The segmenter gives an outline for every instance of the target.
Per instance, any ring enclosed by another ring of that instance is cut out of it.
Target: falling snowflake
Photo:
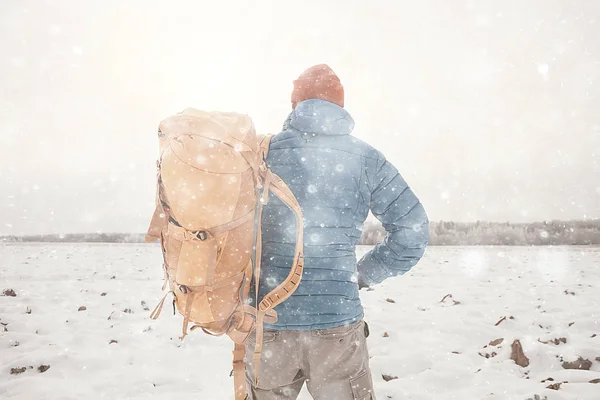
[[[267,286],[271,287],[275,287],[277,284],[277,282],[275,278],[276,277],[270,276],[268,277],[267,277],[265,281],[266,281]]]

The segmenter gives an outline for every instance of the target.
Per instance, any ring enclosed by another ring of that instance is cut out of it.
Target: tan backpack
[[[172,293],[174,305],[183,316],[183,338],[187,335],[188,325],[193,322],[192,331],[198,328],[208,334],[218,336],[226,334],[234,341],[233,364],[235,400],[246,399],[244,344],[251,332],[256,328],[256,345],[253,357],[257,375],[262,348],[263,322],[276,322],[277,317],[273,308],[285,300],[294,292],[301,280],[303,271],[303,219],[297,200],[284,182],[267,168],[265,161],[271,136],[258,138],[249,116],[233,113],[207,112],[191,109],[187,110],[166,119],[159,126],[160,158],[158,165],[156,208],[146,238],[147,242],[160,241],[164,260],[165,285],[170,289],[150,316],[153,320],[159,316],[167,295]],[[257,294],[261,260],[261,237],[260,220],[263,206],[267,201],[270,190],[296,214],[297,238],[294,261],[287,279],[263,298],[256,309],[248,304],[248,295],[254,274]]]

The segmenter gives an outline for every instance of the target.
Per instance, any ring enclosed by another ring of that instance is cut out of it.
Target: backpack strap
[[[261,140],[259,144],[260,154],[262,162],[266,161],[266,156],[267,156],[270,145],[270,143],[274,135],[265,135]]]
[[[273,135],[267,135],[262,138],[259,144],[260,165],[258,169],[264,175],[261,183],[263,190],[262,196],[258,199],[257,204],[255,227],[256,237],[255,235],[253,258],[254,265],[255,295],[255,305],[257,312],[255,316],[258,318],[258,312],[259,281],[261,271],[262,253],[262,227],[261,223],[262,219],[262,211],[263,207],[268,201],[268,195],[271,181],[269,171],[266,163],[266,159],[271,141]]]
[[[303,218],[301,208],[295,197],[287,185],[276,175],[266,168],[265,175],[265,186],[262,200],[265,199],[264,192],[271,191],[293,211],[296,217],[296,244],[294,258],[288,277],[277,287],[263,297],[262,301],[258,304],[258,285],[260,274],[262,237],[260,223],[258,227],[257,243],[255,247],[257,256],[256,259],[255,271],[257,312],[256,317],[256,344],[253,358],[255,370],[256,383],[258,386],[258,368],[262,350],[264,327],[263,323],[267,313],[291,296],[300,283],[302,277],[304,265],[303,246]],[[263,200],[259,203],[259,219],[262,213]]]
[[[245,370],[245,364],[244,360],[245,354],[245,345],[242,343],[234,343],[233,360],[233,368],[234,386],[235,400],[244,400],[248,398],[246,387]]]
[[[275,174],[270,171],[266,163],[266,158],[273,135],[267,135],[260,140],[258,164],[249,154],[242,153],[247,159],[252,168],[258,190],[263,189],[255,207],[255,233],[251,264],[246,268],[246,277],[241,295],[241,302],[244,315],[253,315],[256,332],[256,344],[253,356],[255,369],[256,385],[258,381],[258,371],[263,343],[264,323],[274,323],[278,319],[274,308],[291,296],[301,281],[304,266],[303,247],[303,220],[301,208],[295,197],[287,185]],[[262,257],[262,234],[261,223],[263,207],[268,201],[269,192],[273,192],[278,197],[293,211],[296,217],[296,245],[293,263],[288,276],[277,288],[265,295],[259,304],[258,299]],[[227,334],[234,340],[233,363],[233,371],[235,395],[235,400],[247,400],[245,369],[245,345],[239,340],[246,337],[246,329],[242,326],[239,331],[235,330]],[[255,281],[255,308],[247,304],[252,276]]]
[[[269,186],[265,188],[271,191],[293,211],[296,217],[296,245],[293,264],[288,277],[277,287],[265,296],[257,307],[259,311],[264,313],[278,305],[288,298],[296,289],[300,282],[302,275],[304,262],[303,257],[303,219],[301,209],[295,197],[287,185],[276,175],[270,171],[267,171],[267,177],[266,181],[269,182]],[[260,247],[260,243],[257,243],[257,252]]]

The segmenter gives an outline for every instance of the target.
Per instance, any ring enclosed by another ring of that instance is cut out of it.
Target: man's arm
[[[387,233],[386,238],[360,260],[358,264],[359,282],[360,287],[370,286],[381,282],[387,278],[404,274],[410,270],[422,257],[429,240],[429,221],[423,206],[394,166],[386,160],[383,155],[379,153],[379,160],[367,170],[367,175],[370,181],[371,199],[370,209],[373,214],[383,225]]]

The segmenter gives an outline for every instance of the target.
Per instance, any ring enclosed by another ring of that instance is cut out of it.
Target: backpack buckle
[[[190,239],[197,239],[201,241],[204,241],[208,239],[208,233],[204,230],[201,230],[197,231],[188,231],[191,235]]]
[[[179,290],[184,294],[188,294],[189,289],[188,288],[186,285],[179,285]]]
[[[259,310],[261,311],[265,311],[269,309],[274,303],[271,298],[267,297],[260,302],[259,306]]]

